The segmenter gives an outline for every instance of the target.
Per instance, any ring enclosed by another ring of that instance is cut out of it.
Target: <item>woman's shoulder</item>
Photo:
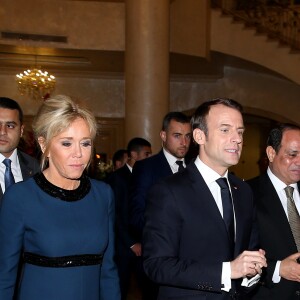
[[[26,179],[23,181],[18,182],[9,187],[4,194],[4,195],[9,194],[22,193],[26,193],[26,191],[31,190],[35,184],[33,177],[29,177],[31,178]],[[26,196],[26,194],[23,195]]]
[[[5,192],[3,196],[2,202],[2,206],[11,206],[16,207],[23,206],[26,201],[26,203],[30,202],[33,197],[34,182],[33,178],[29,178],[24,181],[18,182],[9,187]]]
[[[92,189],[93,189],[99,192],[104,193],[111,193],[111,188],[109,184],[103,181],[95,179],[90,178],[91,185]]]

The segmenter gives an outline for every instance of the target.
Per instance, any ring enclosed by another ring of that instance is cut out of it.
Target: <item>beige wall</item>
[[[68,43],[48,43],[47,46],[78,49],[95,49],[124,50],[125,41],[124,38],[124,3],[114,3],[94,1],[59,1],[37,0],[0,0],[0,30],[3,31],[32,34],[60,36],[64,36],[68,37]],[[24,45],[45,46],[45,43],[5,40],[1,40],[1,43]]]
[[[67,45],[60,45],[60,47],[73,48],[120,50],[124,49],[124,3],[113,3],[97,1],[56,1],[36,0],[20,1],[0,0],[0,31],[20,31],[38,34],[65,35],[69,37]],[[205,100],[220,97],[229,97],[240,101],[244,106],[246,112],[278,121],[290,121],[300,124],[299,114],[300,108],[300,87],[297,81],[288,80],[282,77],[255,70],[248,70],[225,64],[222,76],[215,78],[207,78],[200,75],[195,78],[180,76],[170,82],[170,110],[189,111],[194,109]],[[79,72],[68,74],[62,71],[56,72],[57,80],[56,94],[67,94],[83,100],[98,118],[102,133],[97,142],[98,152],[107,152],[109,159],[115,150],[125,146],[122,131],[123,121],[126,116],[123,74],[108,77],[90,74],[88,76]],[[236,31],[224,32],[224,23],[219,24],[214,18],[214,25],[209,27],[210,16],[206,14],[208,1],[184,0],[173,0],[171,4],[171,24],[175,24],[179,19],[181,26],[171,28],[171,37],[170,46],[173,52],[192,54],[198,56],[206,56],[208,47],[226,54],[235,55],[235,51],[240,51],[237,55],[247,59],[245,53],[247,49],[235,35]],[[237,174],[246,179],[259,171],[256,163],[259,155],[257,145],[261,143],[260,129],[255,123],[249,125],[245,138],[245,146],[242,160]],[[0,64],[0,77],[1,95],[16,99],[22,106],[27,116],[32,116],[36,113],[39,103],[22,96],[18,93],[14,75],[22,70],[12,69],[2,69]],[[255,62],[268,62],[268,67],[272,67],[271,61],[276,67],[276,72],[283,74],[291,74],[287,78],[295,77],[300,68],[298,63],[287,63],[283,60],[272,57],[269,46],[267,46],[268,51],[258,50],[254,47],[249,47],[248,59]],[[197,8],[189,21],[193,20],[192,24],[185,21],[195,4]],[[17,41],[18,45],[22,47],[28,46],[27,42]],[[15,42],[0,40],[2,44],[12,44]],[[20,3],[33,9],[27,8],[25,14]],[[207,31],[211,31],[209,35],[201,42]],[[182,11],[183,3],[188,3],[187,7]],[[239,35],[244,30],[239,27]],[[39,46],[38,42],[29,45]],[[58,45],[48,44],[50,48]],[[159,123],[163,120],[152,120]],[[253,56],[259,54],[259,59]],[[156,137],[159,141],[159,132]],[[203,6],[199,6],[200,1]]]

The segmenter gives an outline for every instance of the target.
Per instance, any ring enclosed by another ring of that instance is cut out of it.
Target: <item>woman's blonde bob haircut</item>
[[[49,148],[52,138],[56,136],[68,128],[76,119],[81,118],[86,121],[89,128],[92,141],[95,137],[97,132],[97,123],[92,113],[88,110],[84,108],[80,108],[70,97],[63,95],[59,95],[45,100],[39,109],[35,118],[33,122],[33,129],[35,137],[40,146],[42,151],[41,162],[41,169],[44,170],[47,164],[47,157]]]

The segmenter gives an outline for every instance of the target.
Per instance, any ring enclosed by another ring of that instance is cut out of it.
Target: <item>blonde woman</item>
[[[19,300],[91,300],[108,299],[115,300],[120,299],[119,287],[117,271],[113,260],[114,236],[113,232],[114,206],[112,191],[105,183],[88,178],[84,172],[90,161],[93,144],[97,129],[96,122],[93,116],[88,110],[81,108],[68,97],[64,96],[58,96],[45,101],[39,110],[33,125],[35,136],[42,151],[41,164],[42,172],[24,182],[16,184],[8,190],[4,196],[0,214],[0,300],[12,300],[15,287],[19,259],[22,254],[24,262],[23,272],[17,292]]]

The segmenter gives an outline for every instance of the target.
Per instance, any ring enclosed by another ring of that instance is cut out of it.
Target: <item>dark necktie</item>
[[[12,173],[11,166],[11,160],[6,158],[6,159],[3,160],[3,163],[6,167],[4,178],[5,185],[5,189],[6,189],[11,185],[15,183],[14,177]]]
[[[185,168],[183,165],[183,161],[179,160],[177,161],[176,162],[177,166],[178,164],[178,172],[180,172],[184,170]]]
[[[295,203],[293,197],[293,192],[294,188],[290,186],[288,186],[284,189],[287,197],[287,210],[288,214],[289,222],[292,232],[298,251],[299,253],[300,249],[300,219],[299,214],[295,205]]]
[[[221,193],[223,209],[223,218],[226,225],[227,230],[228,234],[232,247],[233,250],[234,246],[234,220],[233,207],[232,200],[228,184],[226,178],[220,178],[216,180],[221,189]]]

